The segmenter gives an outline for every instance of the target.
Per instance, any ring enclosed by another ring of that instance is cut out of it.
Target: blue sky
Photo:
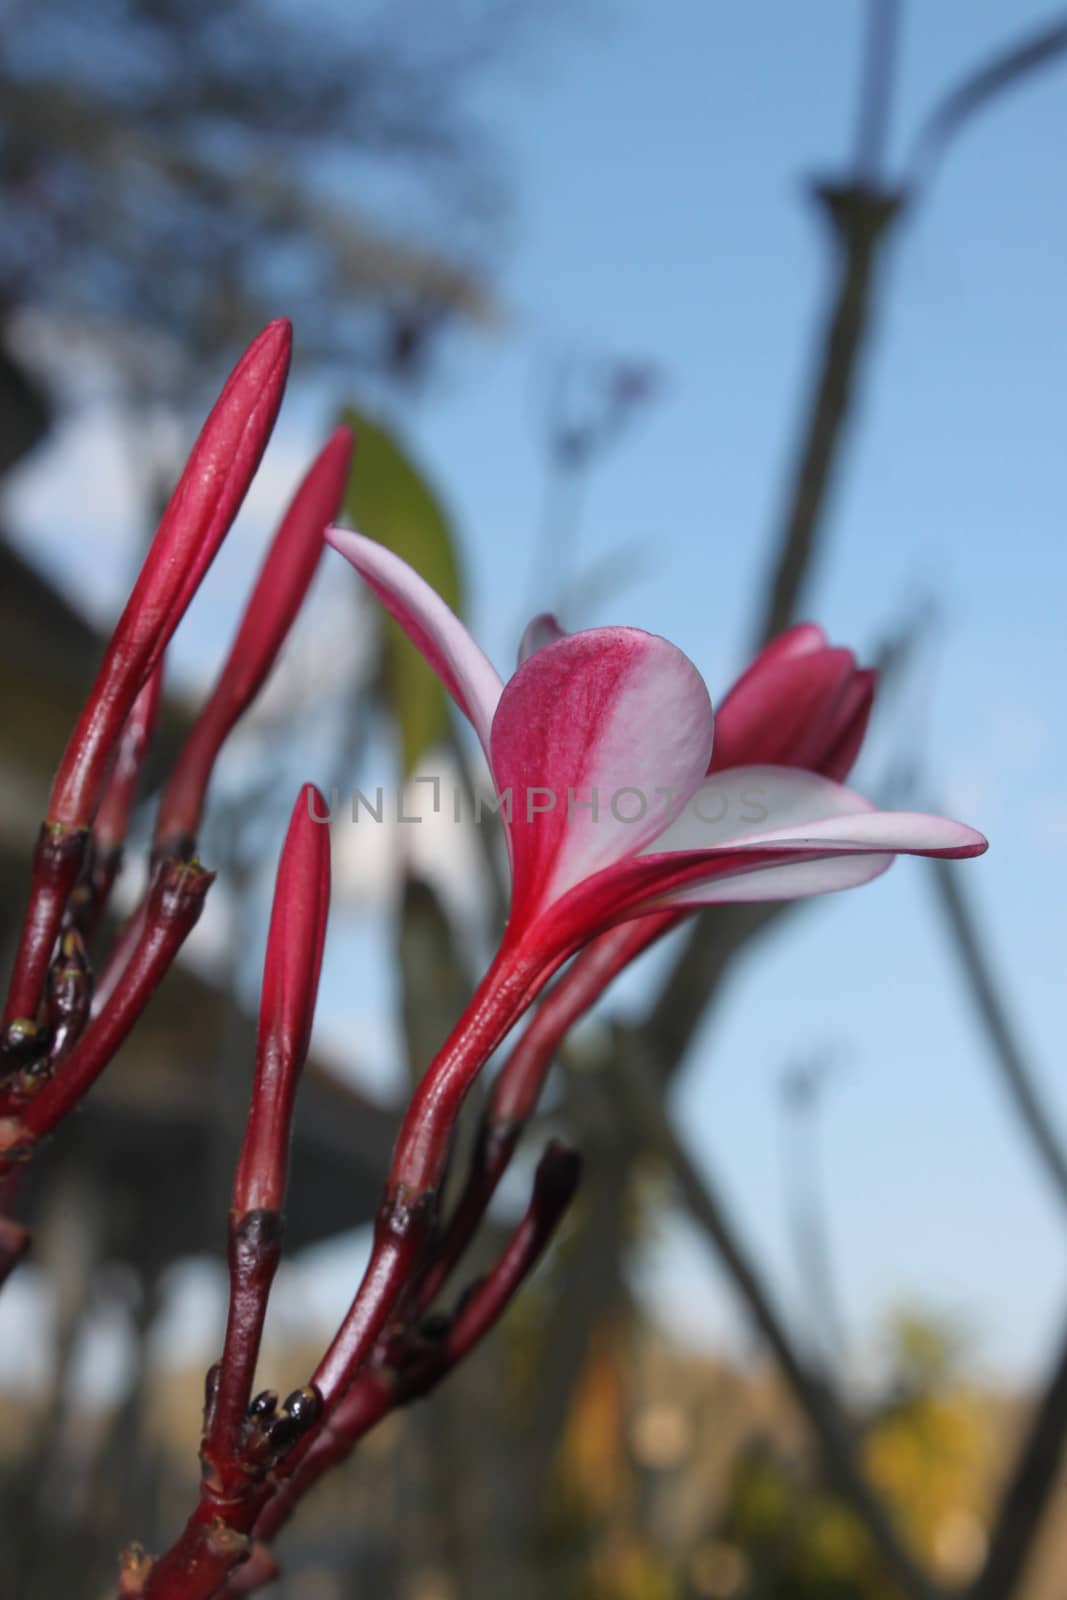
[[[804,190],[811,176],[839,176],[850,150],[862,6],[855,0],[753,7],[713,0],[598,2],[484,92],[485,115],[502,135],[517,193],[517,216],[499,290],[507,321],[497,336],[456,340],[440,377],[409,418],[417,450],[448,496],[462,535],[474,630],[501,666],[511,658],[532,568],[545,478],[537,396],[549,363],[563,349],[647,359],[663,372],[662,393],[592,480],[581,527],[579,567],[643,544],[648,559],[622,559],[616,594],[574,622],[628,621],[669,635],[696,659],[716,696],[739,669],[779,509],[827,283],[825,239]],[[1067,1134],[1067,1097],[1059,1068],[1064,1019],[1060,912],[1067,886],[1067,765],[1060,742],[1067,562],[1064,430],[1067,67],[1012,93],[965,131],[893,246],[876,338],[808,609],[840,641],[868,651],[918,599],[936,597],[944,627],[929,682],[907,697],[907,718],[875,733],[875,752],[899,752],[920,741],[933,791],[993,841],[987,858],[960,868],[975,892],[1028,1047]],[[905,861],[868,889],[819,904],[748,961],[695,1047],[675,1107],[693,1149],[711,1165],[784,1297],[796,1292],[786,1221],[778,1083],[782,1069],[809,1051],[832,1046],[843,1063],[825,1100],[822,1172],[841,1296],[854,1351],[872,1349],[888,1307],[909,1299],[959,1319],[973,1336],[975,1360],[1004,1372],[1032,1372],[1067,1311],[1062,1224],[993,1080],[984,1039],[972,1021],[919,864]],[[907,6],[890,143],[890,172],[899,172],[925,110],[970,66],[1050,13],[1023,0],[943,0]],[[645,1275],[687,1336],[738,1339],[738,1315],[703,1252],[681,1228],[667,1230]],[[369,923],[335,939],[325,981],[326,1023],[336,1032],[355,993],[374,1039],[385,1020],[380,926]],[[228,611],[245,544],[212,577],[177,658],[194,671]],[[298,394],[278,441],[288,463],[346,394]],[[16,502],[36,542],[60,553],[52,500],[37,473]],[[123,561],[86,554],[83,579],[101,603],[113,597]],[[638,1005],[645,983],[636,976],[617,1003]],[[858,787],[882,770],[874,761],[858,770]]]

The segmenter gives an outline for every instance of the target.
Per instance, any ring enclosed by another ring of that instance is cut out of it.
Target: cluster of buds
[[[262,332],[235,369],[201,432],[160,525],[54,780],[32,864],[30,890],[0,1034],[0,1277],[8,1273],[29,1246],[29,1230],[11,1215],[27,1162],[113,1059],[197,922],[214,877],[198,858],[198,838],[212,774],[225,741],[262,686],[307,595],[348,482],[353,440],[338,428],[311,466],[278,526],[219,678],[191,728],[158,800],[144,893],[100,957],[96,956],[160,702],[166,646],[244,500],[278,415],[289,367],[291,329],[279,321]],[[280,1402],[272,1390],[253,1391],[263,1329],[282,1246],[289,1148],[297,1088],[310,1040],[330,896],[329,834],[322,795],[306,784],[297,797],[278,869],[266,957],[252,1095],[234,1182],[228,1232],[230,1299],[223,1352],[206,1379],[200,1502],[175,1547],[156,1561],[132,1546],[122,1559],[120,1593],[186,1597],[257,1588],[275,1570],[266,1543],[310,1486],[390,1410],[423,1394],[449,1372],[494,1325],[543,1251],[577,1184],[578,1159],[553,1143],[539,1165],[528,1210],[491,1272],[465,1292],[449,1317],[432,1305],[459,1257],[452,1245],[448,1272],[420,1225],[403,1294],[375,1324],[370,1352],[355,1381],[331,1381],[327,1357],[307,1384]],[[402,1208],[390,1203],[380,1225],[393,1235],[403,1234]]]
[[[254,341],[231,375],[201,432],[163,517],[55,776],[33,859],[30,892],[0,1031],[0,1170],[8,1203],[20,1169],[40,1142],[78,1102],[114,1056],[195,925],[214,876],[197,859],[197,829],[215,761],[228,732],[259,690],[283,643],[321,557],[323,530],[338,510],[350,467],[351,437],[339,429],[313,464],[278,529],[215,690],[196,721],[161,800],[145,893],[95,976],[91,957],[119,866],[140,771],[157,716],[166,647],[244,500],[278,415],[289,367],[292,329],[278,320]]]
[[[575,1153],[550,1143],[537,1169],[529,1207],[489,1274],[465,1289],[450,1315],[434,1308],[459,1259],[453,1230],[441,1225],[428,1202],[417,1217],[387,1200],[378,1227],[395,1240],[406,1239],[403,1279],[395,1296],[377,1293],[364,1282],[344,1326],[307,1383],[280,1404],[273,1390],[253,1391],[270,1291],[281,1255],[290,1130],[298,1080],[306,1057],[321,964],[329,900],[329,833],[320,822],[322,795],[306,785],[294,807],[278,871],[267,948],[252,1096],[233,1188],[228,1234],[229,1304],[222,1356],[207,1376],[199,1501],[175,1545],[154,1562],[133,1549],[124,1559],[123,1594],[163,1600],[252,1591],[277,1570],[268,1544],[312,1485],[350,1452],[386,1413],[426,1393],[460,1362],[496,1323],[542,1253],[573,1194],[579,1174]],[[344,1367],[336,1353],[349,1345],[354,1318],[365,1332],[364,1358]]]
[[[326,540],[350,561],[437,673],[483,745],[505,823],[512,878],[510,914],[498,949],[468,1006],[413,1093],[397,1139],[367,1267],[346,1314],[307,1382],[284,1401],[255,1383],[269,1296],[280,1259],[292,1118],[314,1014],[330,898],[328,811],[312,784],[298,793],[279,864],[268,938],[251,1100],[233,1188],[228,1230],[229,1306],[222,1355],[207,1377],[199,1499],[175,1545],[155,1560],[133,1546],[123,1558],[120,1593],[148,1600],[191,1600],[254,1591],[275,1572],[269,1544],[303,1494],[389,1411],[420,1396],[444,1378],[494,1326],[536,1263],[570,1202],[579,1177],[578,1155],[553,1141],[541,1155],[527,1209],[491,1269],[442,1314],[439,1307],[509,1165],[563,1035],[629,961],[699,907],[729,901],[783,900],[857,886],[879,876],[899,853],[953,857],[981,854],[986,841],[970,827],[937,816],[882,811],[843,785],[865,736],[875,678],[810,623],[791,628],[763,651],[714,712],[698,669],[668,640],[623,626],[565,634],[551,616],[534,619],[520,644],[518,669],[505,683],[443,599],[395,554],[354,532],[332,528],[350,467],[351,439],[340,429],[312,465],[277,533],[222,671],[159,800],[146,893],[113,943],[94,988],[90,955],[117,869],[140,765],[152,731],[166,644],[243,499],[277,414],[289,361],[289,326],[277,322],[246,353],[209,418],[166,514],[59,770],[35,855],[30,898],[0,1039],[0,1211],[6,1210],[21,1166],[109,1063],[195,924],[213,877],[197,859],[197,835],[220,747],[261,686],[304,599]],[[466,1093],[499,1047],[537,1000],[542,1000],[496,1078],[457,1201],[446,1211],[441,1191]],[[25,1231],[9,1217],[0,1222],[0,1249],[11,1263],[25,1245]]]

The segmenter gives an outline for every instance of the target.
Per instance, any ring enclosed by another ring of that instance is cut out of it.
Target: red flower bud
[[[238,1216],[253,1210],[281,1210],[284,1201],[291,1123],[297,1085],[308,1049],[322,959],[330,895],[330,852],[328,828],[312,820],[312,806],[321,816],[325,801],[312,785],[304,785],[294,807],[277,874],[261,996],[257,1054],[252,1102],[234,1184],[233,1209]]]
[[[205,795],[219,749],[266,679],[309,589],[324,548],[324,531],[339,510],[349,473],[353,445],[350,429],[337,428],[303,479],[281,523],[264,562],[227,661],[184,746],[161,799],[156,827],[157,846],[162,850],[185,849],[198,833]]]
[[[48,820],[75,827],[87,827],[96,812],[114,746],[139,691],[156,664],[238,512],[274,426],[288,372],[292,336],[289,322],[277,319],[257,337],[233,371],[200,434],[166,510],[126,606],[115,629],[95,683],[63,757],[51,793]]]

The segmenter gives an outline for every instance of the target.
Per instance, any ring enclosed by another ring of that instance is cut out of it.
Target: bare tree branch
[[[853,404],[860,359],[868,344],[878,271],[891,225],[900,216],[900,196],[855,183],[817,185],[814,196],[831,228],[835,281],[815,375],[811,402],[805,409],[807,422],[787,496],[788,507],[766,597],[752,641],[757,649],[795,620],[800,595],[813,567],[833,475]]]
[[[986,1030],[995,1061],[1016,1112],[1028,1134],[1041,1165],[1060,1203],[1067,1209],[1067,1152],[1054,1128],[1020,1044],[985,945],[978,919],[961,875],[945,870],[947,863],[931,861],[929,879],[947,926],[976,1010]]]
[[[667,1162],[692,1217],[712,1245],[760,1335],[772,1351],[795,1400],[811,1426],[829,1482],[862,1522],[891,1575],[912,1600],[933,1600],[939,1591],[919,1568],[901,1542],[881,1500],[869,1484],[857,1455],[848,1423],[830,1387],[811,1372],[795,1346],[786,1323],[745,1246],[721,1196],[717,1194],[705,1171],[700,1173],[674,1131],[646,1062],[623,1045],[617,1057],[633,1131]]]
[[[939,101],[919,132],[911,165],[913,177],[909,187],[914,189],[920,180],[929,181],[932,169],[951,140],[975,114],[987,107],[991,101],[1039,69],[1053,64],[1067,52],[1067,18],[1061,15],[1056,21],[1039,29],[1020,44],[1002,53],[971,74]]]
[[[990,1540],[986,1561],[965,1600],[1005,1600],[1017,1591],[1036,1542],[1051,1494],[1060,1480],[1067,1432],[1067,1339],[1065,1335],[1044,1391],[1037,1402],[1030,1431],[1022,1446],[1015,1469],[1003,1495]]]
[[[889,134],[892,91],[894,82],[901,17],[901,0],[868,0],[869,18],[864,38],[864,55],[857,115],[855,172],[863,175],[871,186],[878,186],[884,164]]]

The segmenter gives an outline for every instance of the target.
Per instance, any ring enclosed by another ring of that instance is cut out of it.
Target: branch
[[[802,902],[768,903],[724,904],[699,917],[648,1013],[635,1030],[664,1082],[676,1075],[695,1034],[732,965],[750,942],[781,920],[795,915]]]
[[[757,649],[795,620],[800,594],[814,564],[827,502],[854,399],[860,359],[868,344],[881,250],[901,212],[900,195],[868,188],[860,183],[815,186],[814,197],[830,227],[834,252],[835,285],[807,412],[808,420],[787,495],[788,510],[780,536],[767,596],[753,636]]]
[[[929,879],[940,907],[975,1008],[985,1028],[995,1062],[1018,1115],[1060,1203],[1067,1209],[1067,1153],[1055,1130],[1023,1052],[991,964],[974,908],[960,876],[946,869],[947,863],[932,860]]]
[[[1067,52],[1067,20],[1061,16],[1059,20],[1038,30],[1021,44],[1000,54],[966,78],[939,102],[920,130],[911,164],[914,175],[912,189],[923,177],[928,181],[931,170],[951,140],[970,119],[999,95],[1018,84],[1021,79],[1055,61]]]
[[[271,1286],[280,1256],[291,1131],[297,1087],[306,1058],[322,960],[330,891],[329,832],[311,820],[307,805],[309,786],[304,786],[294,808],[278,871],[267,948],[251,1103],[236,1172],[229,1222],[228,1255],[230,1279],[229,1315],[210,1422],[201,1454],[206,1468],[209,1463],[221,1481],[235,1466],[240,1474],[243,1435]]]
[[[197,921],[215,875],[194,862],[163,862],[153,883],[142,930],[108,1009],[92,1021],[67,1060],[50,1079],[29,1068],[11,1078],[0,1109],[0,1174],[31,1155],[35,1147],[84,1096],[121,1046]]]
[[[1030,1431],[1020,1451],[1014,1471],[1001,1500],[991,1535],[986,1560],[972,1587],[967,1592],[966,1600],[1003,1600],[1016,1592],[1039,1532],[1050,1496],[1059,1483],[1067,1433],[1067,1341],[1065,1337],[1046,1385],[1036,1407]]]
[[[450,1318],[427,1320],[381,1344],[375,1358],[356,1379],[325,1424],[297,1471],[284,1482],[255,1525],[256,1541],[272,1540],[320,1476],[348,1457],[362,1438],[390,1411],[427,1395],[465,1359],[495,1327],[542,1255],[572,1199],[580,1176],[581,1161],[575,1152],[554,1141],[547,1146],[538,1165],[528,1208],[489,1274],[468,1289]],[[257,1562],[251,1573],[240,1573],[229,1592],[246,1593],[261,1586],[272,1573],[268,1561]]]
[[[235,1176],[229,1230],[230,1299],[222,1357],[207,1378],[199,1501],[176,1543],[156,1562],[147,1564],[133,1553],[119,1593],[143,1594],[149,1600],[204,1600],[223,1586],[231,1569],[249,1557],[251,1526],[273,1490],[267,1474],[321,1416],[323,1398],[313,1386],[292,1392],[279,1412],[275,1394],[251,1395],[271,1286],[280,1257],[291,1126],[297,1087],[307,1052],[321,966],[329,897],[329,833],[313,820],[311,800],[322,796],[305,784],[294,806],[278,869],[265,964],[252,1100]]]
[[[708,1238],[749,1312],[753,1322],[773,1352],[787,1384],[814,1433],[828,1480],[862,1523],[893,1578],[912,1600],[935,1600],[937,1590],[903,1546],[884,1507],[867,1480],[857,1455],[849,1426],[830,1387],[811,1373],[794,1345],[790,1333],[722,1201],[705,1174],[700,1174],[671,1126],[660,1095],[649,1076],[646,1063],[624,1048],[619,1053],[619,1065],[635,1136],[659,1151],[675,1176],[691,1216]]]
[[[855,171],[873,187],[878,184],[889,136],[891,101],[900,26],[900,0],[868,0],[868,24],[864,41],[864,59],[857,117]]]

